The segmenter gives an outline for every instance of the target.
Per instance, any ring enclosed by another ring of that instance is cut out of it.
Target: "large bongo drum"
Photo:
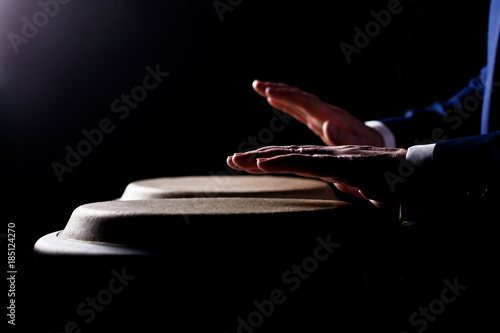
[[[336,200],[337,198],[333,190],[329,184],[319,180],[285,176],[252,175],[222,176],[206,176],[168,177],[140,180],[128,184],[120,200],[140,200],[174,198],[205,197],[250,197],[327,199]]]
[[[130,332],[154,330],[171,331],[269,332],[292,330],[316,331],[372,328],[380,317],[370,308],[366,288],[367,255],[373,252],[374,244],[380,242],[364,223],[373,217],[373,210],[332,199],[253,197],[198,197],[192,195],[188,198],[169,198],[165,200],[118,200],[81,205],[74,210],[64,230],[46,235],[35,244],[35,260],[39,281],[40,299],[44,300],[46,313],[42,313],[47,331],[77,330],[97,332]],[[128,187],[123,197],[132,198]]]

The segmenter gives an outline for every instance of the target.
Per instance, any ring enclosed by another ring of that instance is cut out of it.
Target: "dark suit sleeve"
[[[499,208],[500,200],[500,131],[488,134],[442,141],[437,143],[428,162],[415,167],[414,171],[402,185],[401,219],[405,221],[440,220],[461,219],[465,216],[487,216]],[[407,159],[412,162],[408,155]]]
[[[391,130],[395,137],[397,147],[406,148],[414,145],[434,143],[439,141],[473,135],[480,132],[480,120],[486,73],[486,68],[483,68],[478,77],[472,79],[467,86],[445,102],[438,102],[424,109],[417,109],[408,111],[403,117],[397,117],[387,118],[379,120]]]

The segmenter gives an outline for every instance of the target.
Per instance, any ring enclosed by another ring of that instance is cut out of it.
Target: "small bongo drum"
[[[300,329],[318,331],[327,326],[334,328],[353,327],[370,309],[361,298],[364,289],[359,249],[353,242],[363,245],[366,241],[358,226],[367,216],[355,205],[335,200],[291,198],[222,197],[217,198],[193,197],[162,200],[118,200],[82,205],[74,210],[64,230],[46,235],[35,244],[35,262],[40,284],[38,288],[45,305],[47,331],[62,331],[70,320],[72,328],[95,332],[164,330],[207,331],[248,332],[259,327],[259,332]],[[148,189],[147,182],[138,182],[127,190],[123,197],[130,198],[133,188]],[[181,192],[161,188],[169,181],[153,182],[160,192]],[[242,190],[235,186],[233,193]]]
[[[337,200],[335,193],[328,183],[318,180],[286,176],[250,175],[241,175],[237,176],[205,176],[171,177],[141,180],[130,183],[126,188],[120,200],[143,200],[152,199],[206,197],[250,197],[273,198],[293,198],[326,199]]]

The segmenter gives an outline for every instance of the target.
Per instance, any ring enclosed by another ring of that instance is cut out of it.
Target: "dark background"
[[[426,106],[436,100],[445,99],[465,85],[485,63],[488,0],[469,2],[445,1],[402,1],[403,12],[393,16],[390,24],[347,64],[339,46],[342,41],[353,44],[355,26],[362,28],[372,19],[369,11],[386,9],[388,1],[357,1],[353,2],[245,0],[220,20],[211,1],[177,0],[171,1],[93,0],[68,2],[26,45],[21,44],[17,55],[6,37],[9,31],[21,35],[22,16],[30,18],[41,9],[35,1],[0,0],[0,115],[2,198],[2,234],[10,221],[16,224],[18,280],[18,323],[28,322],[32,316],[29,310],[43,305],[43,300],[30,300],[33,268],[32,249],[36,240],[47,233],[63,229],[72,211],[81,204],[118,198],[129,181],[153,177],[215,174],[226,171],[225,157],[237,151],[239,144],[268,126],[273,114],[270,106],[252,90],[251,83],[255,79],[288,83],[315,94],[329,103],[343,107],[365,121],[402,113],[409,108]],[[116,127],[71,173],[65,173],[60,183],[50,165],[55,161],[64,163],[67,145],[74,148],[84,137],[81,131],[95,129],[103,118],[110,118]],[[148,66],[155,67],[171,74],[121,121],[110,109],[111,102],[141,83]],[[322,144],[303,125],[293,122],[267,144]]]

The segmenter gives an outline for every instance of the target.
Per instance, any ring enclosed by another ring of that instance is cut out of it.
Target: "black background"
[[[225,159],[249,136],[257,136],[274,115],[270,106],[252,90],[251,83],[255,79],[288,83],[315,94],[325,101],[343,107],[364,120],[402,114],[406,109],[425,106],[436,100],[445,99],[465,85],[485,63],[488,1],[463,2],[451,1],[402,1],[403,12],[393,16],[391,22],[348,64],[339,47],[342,41],[353,44],[355,26],[362,28],[371,20],[370,10],[386,9],[388,1],[358,1],[354,2],[246,0],[226,13],[222,22],[210,1],[179,0],[169,1],[95,0],[70,2],[60,6],[58,13],[16,54],[6,36],[10,31],[21,35],[22,17],[31,18],[40,8],[35,1],[0,0],[0,115],[2,198],[2,234],[10,221],[16,224],[18,280],[18,323],[28,322],[32,316],[29,311],[43,305],[43,300],[31,301],[32,249],[36,240],[47,233],[63,229],[73,209],[84,203],[116,199],[130,181],[153,177],[214,174],[226,171]],[[84,137],[81,131],[95,129],[103,118],[110,118],[117,127],[70,173],[65,173],[60,183],[51,166],[54,161],[64,163],[67,145],[74,148]],[[141,83],[148,66],[171,73],[124,121],[110,110],[111,102]],[[293,122],[267,144],[322,144],[303,125]]]

